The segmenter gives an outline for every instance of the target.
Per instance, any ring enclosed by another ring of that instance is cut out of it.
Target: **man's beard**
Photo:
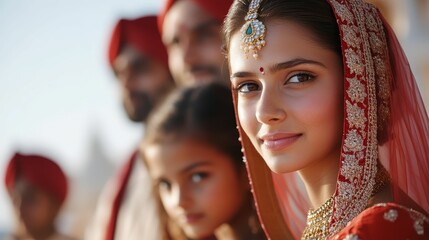
[[[221,71],[218,67],[210,65],[194,65],[187,72],[183,73],[178,77],[182,85],[197,84],[210,82],[214,81],[218,81],[220,80],[222,75]],[[200,73],[204,73],[207,75],[203,78],[199,78],[193,75],[197,75]]]
[[[203,71],[201,72],[206,72],[214,76],[220,76],[220,71],[218,67],[210,65],[195,65],[191,67],[190,72],[193,73]]]
[[[125,109],[128,116],[131,121],[138,122],[142,122],[146,121],[153,107],[153,102],[149,96],[149,95],[143,92],[135,92],[130,92],[128,101],[124,100],[123,103]]]

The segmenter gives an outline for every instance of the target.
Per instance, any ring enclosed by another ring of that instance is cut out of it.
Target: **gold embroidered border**
[[[343,136],[343,145],[340,162],[340,169],[334,201],[334,208],[329,231],[330,237],[345,227],[347,223],[361,213],[366,207],[374,186],[377,169],[378,150],[377,145],[377,112],[383,112],[388,113],[388,101],[390,90],[386,87],[390,80],[385,75],[387,64],[387,47],[382,24],[377,11],[373,6],[361,0],[329,0],[334,12],[338,17],[338,22],[342,40],[343,52],[345,59],[344,67],[345,81],[345,114],[346,118]],[[383,100],[386,106],[377,110],[377,99]]]

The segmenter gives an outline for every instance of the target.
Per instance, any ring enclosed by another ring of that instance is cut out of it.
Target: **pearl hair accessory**
[[[266,28],[264,24],[259,20],[257,19],[258,15],[258,11],[260,4],[261,0],[252,0],[250,4],[248,12],[245,18],[245,22],[241,29],[241,47],[247,57],[250,51],[255,60],[259,57],[258,51],[262,49],[262,47],[266,44],[265,40]]]

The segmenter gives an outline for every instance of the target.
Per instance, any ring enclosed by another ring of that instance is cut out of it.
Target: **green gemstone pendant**
[[[265,42],[266,29],[265,25],[261,21],[257,19],[258,17],[258,10],[261,0],[251,0],[248,12],[244,19],[245,21],[240,30],[241,34],[241,46],[240,46],[247,58],[249,52],[256,59],[258,59],[259,55],[258,53],[266,43]]]
[[[247,30],[246,31],[246,35],[250,35],[254,32],[253,31],[251,24],[249,24]]]

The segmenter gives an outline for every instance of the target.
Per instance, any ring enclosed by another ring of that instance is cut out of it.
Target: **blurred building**
[[[85,230],[93,216],[96,208],[98,197],[106,183],[115,173],[115,166],[103,147],[100,135],[98,128],[93,128],[92,131],[87,150],[87,155],[84,167],[76,176],[72,176],[71,183],[71,193],[66,207],[63,212],[65,222],[62,225],[66,228],[65,231],[78,238],[82,239]]]

